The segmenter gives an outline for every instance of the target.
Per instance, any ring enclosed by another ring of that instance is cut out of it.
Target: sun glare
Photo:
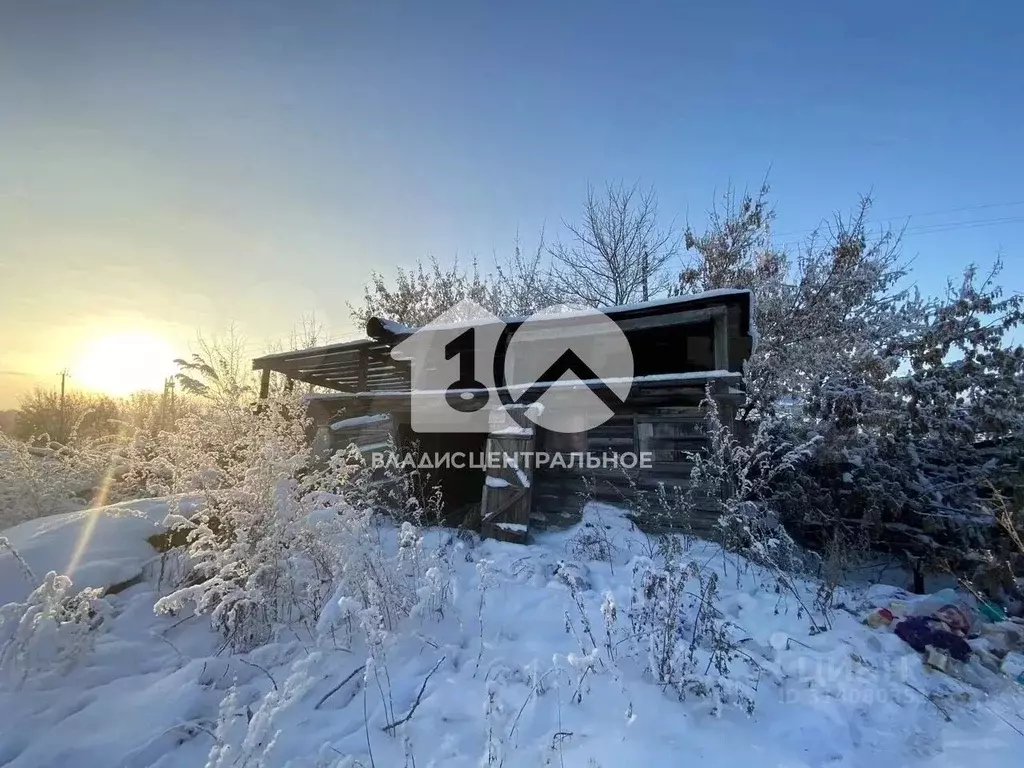
[[[122,396],[141,390],[158,390],[162,388],[164,380],[176,370],[172,360],[177,356],[170,344],[160,337],[145,332],[128,332],[113,334],[101,337],[88,344],[72,372],[76,384],[81,387],[115,396]]]

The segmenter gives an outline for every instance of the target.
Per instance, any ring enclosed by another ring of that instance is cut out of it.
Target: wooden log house
[[[598,499],[629,504],[631,495],[653,492],[660,486],[685,488],[692,470],[686,456],[704,445],[699,405],[709,385],[727,423],[744,399],[741,371],[752,350],[751,294],[744,290],[719,290],[700,295],[657,300],[635,305],[601,309],[624,333],[632,353],[634,369],[628,396],[616,405],[613,417],[598,426],[581,433],[556,432],[534,427],[475,434],[413,431],[411,405],[428,394],[412,387],[412,360],[395,359],[392,350],[417,330],[374,318],[368,323],[366,339],[264,356],[253,361],[254,369],[261,371],[261,397],[266,397],[272,372],[328,390],[307,400],[316,431],[313,438],[320,452],[342,449],[354,443],[364,452],[381,451],[391,445],[414,446],[421,452],[473,452],[514,456],[523,452],[612,454],[648,454],[654,459],[649,468],[566,466],[449,467],[437,469],[432,479],[441,485],[447,510],[478,508],[483,535],[518,541],[525,540],[531,522],[579,506],[579,494],[587,485]],[[714,524],[716,506],[710,499],[703,517],[690,523],[698,533]],[[523,322],[523,318],[501,319],[503,339],[507,340]]]

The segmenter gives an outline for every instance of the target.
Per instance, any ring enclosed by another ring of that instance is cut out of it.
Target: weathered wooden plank
[[[481,532],[484,537],[497,538],[508,541],[525,542],[527,538],[533,491],[532,469],[527,464],[523,456],[534,451],[535,437],[532,433],[528,435],[515,435],[495,434],[489,435],[486,444],[487,455],[500,455],[499,468],[488,468],[481,500]]]
[[[390,359],[390,347],[384,344],[369,342],[349,342],[341,344],[277,354],[257,358],[254,362],[259,368],[265,365],[298,367],[312,360],[330,361],[352,359],[357,359],[361,348],[369,349],[371,355],[383,359]]]
[[[604,452],[608,451],[627,452],[634,450],[635,442],[632,435],[625,437],[610,437],[590,435],[588,442],[588,449],[592,452]]]
[[[365,374],[367,379],[396,376],[409,379],[409,369],[398,366],[374,366],[362,367],[353,365],[341,367],[325,367],[309,371],[303,370],[304,375],[336,376],[341,377],[355,377]]]
[[[725,308],[721,308],[716,310],[714,321],[714,334],[713,351],[715,363],[716,370],[729,370],[729,333]]]

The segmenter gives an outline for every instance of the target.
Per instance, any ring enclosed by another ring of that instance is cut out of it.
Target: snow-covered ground
[[[871,766],[1020,766],[1024,750],[1024,689],[1008,680],[986,684],[987,691],[925,668],[918,655],[889,631],[868,629],[853,613],[838,609],[828,632],[811,635],[806,617],[759,570],[705,542],[694,542],[685,556],[719,575],[719,604],[741,653],[730,665],[730,676],[750,687],[754,712],[727,705],[712,715],[713,699],[692,696],[683,701],[644,674],[645,657],[617,653],[619,635],[604,636],[611,611],[622,624],[633,593],[633,566],[642,562],[648,542],[610,508],[594,506],[586,521],[602,530],[600,547],[579,547],[579,530],[541,533],[529,547],[493,541],[459,543],[454,558],[452,602],[443,617],[411,617],[366,669],[367,653],[357,644],[348,651],[301,628],[281,628],[275,641],[244,655],[232,655],[202,616],[153,614],[157,585],[150,579],[108,598],[113,613],[97,633],[96,643],[65,673],[34,676],[18,689],[0,689],[0,765],[16,768],[100,766],[202,766],[221,746],[220,765],[311,766],[604,766]],[[145,542],[169,509],[160,500],[30,521],[5,533],[37,574],[74,565],[76,586],[118,583],[136,574],[156,555]],[[0,583],[6,599],[24,599],[26,591],[20,564],[7,552],[0,554]],[[847,596],[847,605],[865,606],[888,593],[876,587],[869,595]],[[607,553],[606,560],[589,560],[586,551]],[[451,532],[431,531],[435,543]],[[140,516],[124,514],[125,506],[141,510]]]
[[[171,499],[148,499],[48,516],[22,523],[2,532],[20,556],[23,565],[9,552],[0,552],[0,605],[24,599],[36,585],[26,577],[24,564],[40,578],[50,570],[71,575],[76,589],[88,587],[107,587],[135,577],[157,554],[145,539],[164,530],[162,523],[170,511],[187,513],[194,502],[186,498],[175,497]]]

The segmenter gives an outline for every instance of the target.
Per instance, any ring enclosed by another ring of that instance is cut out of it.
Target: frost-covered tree
[[[500,314],[504,316],[522,316],[531,314],[539,310],[561,303],[563,298],[556,284],[556,278],[546,260],[546,248],[542,231],[537,247],[530,253],[524,252],[519,235],[515,239],[512,253],[505,261],[497,260],[495,284],[499,294]]]
[[[742,418],[774,414],[780,407],[802,402],[814,386],[824,379],[869,376],[880,381],[893,372],[898,361],[889,343],[906,321],[902,309],[910,294],[898,287],[907,272],[899,257],[899,238],[889,230],[872,235],[867,224],[872,201],[865,197],[851,217],[837,216],[829,226],[813,234],[793,258],[773,245],[771,227],[775,214],[768,201],[768,186],[763,186],[757,195],[726,193],[724,208],[711,209],[707,232],[698,236],[688,229],[685,242],[692,259],[680,276],[676,292],[685,294],[720,288],[748,288],[755,294],[758,344],[750,360],[747,374],[748,403],[741,413]]]
[[[328,336],[327,328],[314,311],[303,315],[293,327],[289,336],[289,348],[293,350],[312,348],[326,344]]]
[[[348,304],[352,319],[363,326],[372,317],[384,318],[409,326],[416,326],[428,323],[463,300],[468,299],[499,315],[502,311],[499,290],[487,276],[482,274],[475,259],[468,270],[455,259],[449,267],[443,268],[436,258],[432,257],[425,263],[421,260],[411,269],[398,268],[392,285],[381,273],[372,272],[370,283],[365,286],[363,304],[359,306]]]
[[[495,257],[494,275],[481,272],[479,263],[474,259],[468,269],[461,266],[457,259],[445,268],[433,257],[426,262],[418,261],[414,269],[398,269],[392,283],[381,273],[373,272],[370,283],[365,287],[363,305],[349,305],[351,318],[363,327],[371,317],[387,319],[409,326],[425,325],[464,300],[471,300],[500,317],[525,315],[561,302],[562,297],[557,288],[555,278],[546,259],[543,232],[537,246],[530,252],[526,252],[517,234],[511,254],[505,258]]]
[[[1024,322],[1024,295],[1016,293],[1007,297],[995,281],[1003,267],[1000,260],[983,280],[979,281],[976,265],[968,266],[959,285],[950,283],[945,297],[915,308],[916,325],[907,336],[896,342],[908,363],[909,372],[895,379],[896,390],[907,405],[906,411],[912,434],[937,439],[941,444],[1021,439],[1024,431],[1024,346],[1007,341]]]
[[[970,266],[962,283],[940,298],[924,298],[900,287],[907,270],[900,260],[899,237],[885,230],[872,237],[867,223],[871,200],[864,200],[851,218],[837,217],[827,229],[812,236],[793,259],[772,246],[772,213],[764,187],[757,196],[727,197],[725,211],[713,211],[705,235],[686,234],[693,261],[682,273],[678,290],[684,293],[723,287],[746,287],[755,293],[759,342],[744,373],[748,397],[739,417],[794,443],[817,439],[815,450],[798,466],[781,473],[773,480],[769,502],[810,541],[818,544],[841,531],[848,538],[869,537],[875,544],[905,555],[916,563],[961,560],[984,547],[993,526],[976,515],[980,489],[988,482],[1004,487],[1019,450],[1022,375],[1020,347],[1007,342],[1021,322],[1020,296],[1005,298],[993,281],[999,269],[982,282]]]
[[[72,389],[62,397],[60,392],[37,387],[21,398],[14,432],[15,436],[38,443],[44,443],[52,440],[66,442],[74,434],[79,438],[93,438],[110,435],[119,431],[118,421],[121,409],[119,401],[106,395],[90,393]]]
[[[989,278],[979,284],[972,266],[961,284],[942,299],[914,300],[903,307],[907,323],[890,341],[900,369],[883,380],[850,376],[826,378],[817,384],[802,408],[802,420],[790,428],[823,436],[821,447],[812,461],[777,484],[773,502],[789,519],[811,524],[813,533],[834,529],[837,525],[862,529],[879,546],[906,556],[918,572],[941,565],[965,570],[982,560],[999,531],[982,501],[987,488],[1010,489],[1019,477],[1024,403],[1024,351],[1007,337],[1021,322],[1020,297],[1003,298]]]
[[[769,186],[763,185],[757,195],[745,194],[738,198],[734,190],[728,190],[723,197],[722,205],[715,205],[708,211],[709,223],[704,233],[698,234],[689,226],[684,233],[684,248],[693,255],[679,275],[679,283],[672,293],[683,295],[721,288],[750,288],[760,294],[768,290],[776,291],[782,288],[788,275],[790,260],[784,252],[774,247],[771,236],[771,225],[776,216],[769,200]],[[770,317],[765,322],[774,322]]]
[[[961,283],[950,285],[944,297],[926,300],[916,299],[904,307],[905,326],[889,343],[900,361],[900,369],[879,385],[824,382],[812,398],[809,412],[837,434],[834,441],[856,460],[847,474],[853,484],[879,485],[881,493],[874,494],[872,521],[886,543],[931,563],[942,560],[963,568],[980,555],[997,532],[991,515],[979,504],[986,487],[1012,488],[1019,473],[1019,463],[1024,447],[1024,347],[1010,340],[1024,321],[1024,296],[1006,296],[994,282],[1002,266],[998,263],[982,281],[973,265],[966,268]]]

